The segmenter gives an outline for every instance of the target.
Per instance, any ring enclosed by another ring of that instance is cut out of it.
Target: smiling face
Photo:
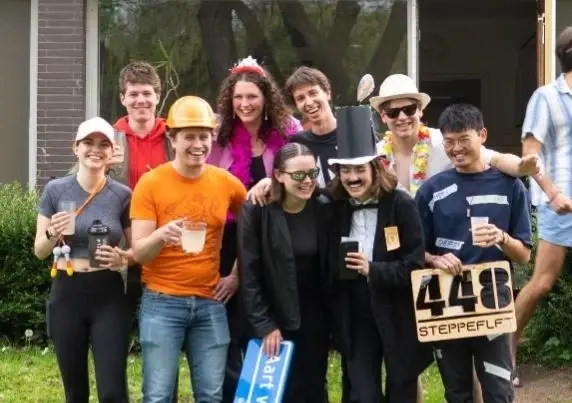
[[[234,114],[244,123],[261,123],[264,109],[264,104],[265,100],[262,92],[258,86],[252,82],[240,80],[236,82],[233,93],[232,104]]]
[[[74,144],[73,150],[78,159],[79,164],[87,169],[94,170],[105,169],[109,160],[113,157],[113,147],[111,141],[104,135],[100,133],[92,133],[85,138],[79,141]]]
[[[333,114],[329,103],[332,96],[318,85],[312,85],[310,86],[304,86],[293,89],[292,96],[297,108],[304,117],[311,123],[317,123],[326,119]]]
[[[274,175],[277,181],[281,183],[284,187],[286,197],[291,197],[300,200],[308,200],[312,195],[316,187],[316,179],[319,174],[319,168],[316,167],[316,159],[311,155],[299,155],[285,161],[283,169],[274,171]]]
[[[414,136],[417,136],[419,130],[420,120],[423,114],[415,100],[411,99],[396,99],[387,102],[381,106],[380,114],[383,121],[388,127],[392,134],[402,139],[408,139]]]
[[[203,167],[210,152],[212,147],[212,130],[207,128],[184,128],[177,131],[174,136],[170,137],[172,146],[174,148],[177,161],[184,167],[190,169]]]
[[[339,172],[340,180],[342,185],[349,195],[352,198],[362,202],[371,197],[371,189],[373,181],[373,175],[371,163],[360,165],[340,165]]]
[[[127,83],[125,89],[125,93],[120,95],[120,100],[123,106],[126,108],[129,118],[139,123],[144,123],[149,121],[155,117],[156,110],[159,100],[159,94],[156,93],[152,85],[148,84],[135,84]]]
[[[444,138],[443,143],[445,151],[455,167],[460,172],[478,172],[482,167],[480,150],[482,144],[486,141],[487,135],[487,130],[483,129],[479,131],[473,129],[469,129],[458,133],[446,132],[442,134]]]

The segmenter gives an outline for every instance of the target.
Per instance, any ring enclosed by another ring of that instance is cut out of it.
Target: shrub
[[[44,303],[49,287],[50,281],[48,269],[48,262],[43,262],[36,258],[33,251],[36,224],[38,195],[36,191],[29,191],[19,184],[0,184],[0,336],[16,343],[24,341],[25,329],[32,329],[36,337],[43,337],[45,326]]]
[[[541,303],[531,319],[524,332],[524,342],[519,348],[519,358],[528,361],[533,361],[552,366],[572,365],[572,274],[570,270],[572,266],[572,253],[570,250],[562,270],[562,275],[551,292]],[[518,268],[515,278],[515,284],[520,287],[529,279],[533,272],[536,250],[535,246],[532,252],[531,261],[528,265]],[[533,213],[534,244],[537,244],[536,219],[536,213]]]

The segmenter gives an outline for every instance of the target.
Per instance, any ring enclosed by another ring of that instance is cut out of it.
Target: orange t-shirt
[[[219,279],[220,251],[224,226],[228,211],[238,214],[246,198],[246,190],[243,184],[229,172],[208,164],[199,178],[192,179],[186,178],[178,173],[171,163],[166,163],[144,174],[136,186],[132,197],[130,215],[132,220],[144,220],[155,221],[158,228],[173,220],[183,218],[206,223],[207,229],[204,250],[198,254],[185,254],[180,246],[164,246],[156,257],[143,265],[142,282],[151,290],[175,296],[196,296],[214,299],[214,291]]]

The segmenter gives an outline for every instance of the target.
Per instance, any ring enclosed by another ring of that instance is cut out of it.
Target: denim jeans
[[[180,354],[183,345],[185,346],[190,372],[195,403],[216,403],[221,401],[228,345],[230,340],[225,308],[224,304],[211,300],[198,297],[177,297],[155,292],[145,289],[142,298],[140,312],[140,339],[143,362],[143,403],[170,403],[174,392]]]

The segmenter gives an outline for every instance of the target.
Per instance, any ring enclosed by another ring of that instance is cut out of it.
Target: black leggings
[[[89,273],[76,273],[72,276],[67,276],[65,272],[59,271],[53,283],[48,304],[48,328],[53,341],[64,388],[67,403],[87,403],[89,399],[88,351],[91,343],[94,361],[98,398],[99,402],[112,403],[121,403],[128,402],[127,394],[126,371],[127,354],[130,326],[129,310],[120,273],[107,270]]]

